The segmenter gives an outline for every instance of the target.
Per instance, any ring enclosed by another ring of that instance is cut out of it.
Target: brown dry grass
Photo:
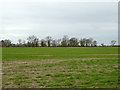
[[[32,79],[36,79],[40,81],[43,81],[44,78],[44,80],[45,81],[53,81],[51,77],[45,77],[43,76],[47,76],[45,75],[49,73],[49,74],[54,75],[56,73],[60,73],[58,72],[65,71],[61,73],[66,74],[80,74],[81,76],[82,72],[77,72],[77,70],[85,70],[87,71],[86,74],[88,74],[92,71],[88,71],[87,72],[88,68],[87,70],[88,66],[91,70],[97,68],[95,67],[100,67],[100,69],[99,69],[95,72],[94,72],[95,74],[99,72],[100,71],[102,66],[98,65],[84,65],[84,63],[81,63],[80,66],[78,65],[75,66],[78,68],[74,69],[70,69],[68,68],[72,66],[71,65],[65,66],[58,66],[50,67],[46,67],[38,66],[42,64],[45,65],[43,64],[59,63],[66,61],[75,60],[87,61],[91,60],[95,60],[110,59],[119,59],[117,58],[87,58],[79,59],[81,58],[78,58],[74,59],[55,59],[39,60],[29,60],[29,63],[28,60],[24,61],[19,61],[21,60],[15,61],[10,61],[4,62],[3,67],[3,73],[7,74],[9,75],[3,75],[3,83],[10,83],[10,85],[3,85],[3,87],[12,88],[26,87],[33,88],[47,88],[44,86],[39,86],[40,83],[35,83],[37,82],[32,80]],[[21,76],[19,75],[24,75],[30,78],[25,80],[27,80],[33,83],[27,83],[25,82],[19,85],[14,84],[14,81],[10,80],[7,80],[11,78],[16,78],[16,76]],[[108,72],[112,72],[114,70],[105,70]],[[35,77],[38,76],[42,76],[43,78],[37,78]],[[68,70],[72,70],[72,72],[68,72]],[[115,67],[117,67],[117,65],[112,66]],[[84,68],[81,68],[81,66],[84,66]],[[78,81],[74,82],[76,83],[80,82]],[[28,67],[24,67],[24,66],[28,66]],[[32,67],[29,67],[30,65]],[[33,67],[36,66],[38,67]]]

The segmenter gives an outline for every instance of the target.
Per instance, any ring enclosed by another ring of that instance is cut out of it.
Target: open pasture
[[[30,47],[30,48],[25,47],[17,48],[13,47],[15,48],[4,48],[2,49],[3,75],[3,83],[2,83],[4,88],[55,88],[104,88],[113,88],[118,87],[118,48],[116,47],[49,47],[51,48],[45,47],[38,47],[34,48]]]

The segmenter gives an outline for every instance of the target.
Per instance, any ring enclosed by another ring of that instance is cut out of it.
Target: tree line
[[[41,40],[35,36],[33,35],[32,35],[28,37],[26,41],[21,39],[19,39],[17,44],[12,43],[12,41],[7,39],[3,40],[0,41],[0,43],[2,46],[3,47],[97,47],[98,45],[97,45],[97,41],[95,40],[92,39],[94,38],[86,38],[80,39],[80,40],[75,37],[73,37],[69,39],[70,38],[66,35],[64,35],[62,39],[57,39],[57,40],[52,38],[51,36],[47,36],[45,39],[41,39]],[[116,41],[114,40],[113,39],[110,43],[112,44],[109,46],[117,46],[115,45]],[[103,46],[107,46],[103,44],[105,43],[101,43],[101,45],[99,45],[100,46],[105,47]]]

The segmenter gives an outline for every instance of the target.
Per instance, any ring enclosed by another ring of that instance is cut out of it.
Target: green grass
[[[109,58],[116,57],[118,56],[107,55],[109,56],[105,55],[101,55],[99,56],[93,55],[85,55],[85,56],[82,54],[117,54],[118,52],[118,48],[116,47],[98,47],[100,48],[94,47],[79,47],[81,48],[77,47],[64,47],[50,48],[52,47],[48,48],[49,47],[45,48],[47,47],[37,48],[29,48],[25,47],[27,48],[3,48],[2,55],[2,57],[3,61],[12,60],[33,60],[48,59],[64,59],[79,58],[93,58],[91,57],[97,58],[95,57],[99,58],[103,57],[107,58],[107,57]],[[49,56],[44,56],[44,55],[48,55]]]
[[[17,88],[21,88],[25,87],[30,88],[78,88],[114,88],[118,87],[118,54],[118,48],[116,47],[91,47],[93,48],[87,47],[68,47],[66,48],[62,47],[52,48],[48,48],[44,47],[46,48],[3,48],[3,55],[2,59],[3,63],[3,87],[12,88],[12,87]]]

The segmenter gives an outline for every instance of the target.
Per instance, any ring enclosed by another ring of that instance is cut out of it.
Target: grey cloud
[[[55,38],[60,38],[65,34],[71,36],[69,37],[76,36],[79,38],[88,37],[92,37],[96,39],[101,43],[102,41],[106,43],[107,43],[112,39],[118,40],[117,39],[117,15],[118,17],[117,10],[117,3],[104,3],[106,2],[99,3],[95,2],[85,3],[78,2],[74,3],[70,2],[58,3],[59,2],[53,3],[46,3],[38,2],[40,3],[35,3],[31,2],[33,3],[6,3],[2,5],[3,9],[2,22],[4,33],[10,33],[19,34],[23,34],[22,38],[25,39],[26,39],[26,37],[32,34],[36,35],[41,38],[43,38],[48,35],[50,35],[54,37]],[[17,39],[21,38],[19,36],[14,39],[14,42],[17,42]],[[13,30],[6,30],[12,27],[15,29]],[[10,39],[12,39],[15,37],[13,36],[9,36]],[[4,28],[9,27],[6,29]],[[109,33],[109,34],[106,33],[110,32]]]

